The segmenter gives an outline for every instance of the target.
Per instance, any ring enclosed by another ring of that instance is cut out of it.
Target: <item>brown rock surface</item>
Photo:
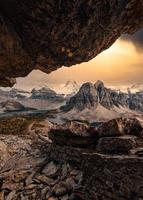
[[[49,134],[49,138],[54,142],[52,143],[63,145],[73,146],[78,147],[86,147],[91,145],[95,143],[97,139],[96,134],[90,130],[90,126],[87,124],[83,122],[73,121],[69,121],[71,122],[68,122],[63,125],[59,125],[50,130]]]
[[[0,84],[4,86],[12,86],[15,80],[10,78],[25,76],[31,71],[36,68],[48,73],[62,66],[70,66],[79,63],[88,61],[105,49],[111,46],[118,37],[123,33],[133,33],[143,27],[143,0],[131,0],[127,1],[123,0],[104,0],[96,1],[92,0],[88,1],[82,0],[73,0],[69,1],[61,0],[43,0],[39,1],[27,0],[20,1],[16,0],[2,0],[0,4],[0,78]]]
[[[143,156],[142,151],[143,143],[139,142],[136,143],[136,139],[140,141],[141,137],[133,136],[113,137],[112,142],[110,137],[107,138],[107,143],[105,137],[103,137],[104,141],[111,147],[121,147],[117,145],[122,143],[122,149],[127,147],[130,152],[125,155],[115,155],[111,154],[105,155],[96,151],[96,149],[81,148],[77,148],[69,146],[58,145],[54,143],[50,144],[38,137],[39,134],[43,134],[46,138],[46,133],[34,132],[34,130],[39,130],[40,126],[45,124],[45,122],[38,125],[36,120],[36,124],[24,134],[18,134],[13,136],[9,134],[0,134],[0,143],[1,147],[0,154],[1,157],[6,154],[8,154],[8,158],[2,160],[2,164],[0,170],[0,198],[3,200],[7,199],[24,200],[30,199],[37,200],[43,200],[47,199],[54,200],[102,200],[139,200],[143,198]],[[83,136],[85,139],[85,132]]]
[[[4,142],[0,141],[0,169],[3,165],[9,158],[10,157],[8,152],[7,147]]]
[[[6,200],[10,195],[15,199],[31,199],[35,200],[50,199],[55,199],[60,200],[67,199],[96,200],[109,200],[113,199],[116,200],[133,199],[139,199],[143,197],[143,193],[142,189],[143,185],[142,178],[143,180],[143,158],[135,156],[115,156],[98,154],[98,153],[86,150],[68,147],[54,146],[50,145],[50,146],[45,147],[45,152],[41,152],[38,157],[38,154],[28,155],[25,157],[21,157],[14,162],[14,168],[8,167],[8,163],[0,172],[1,193],[0,194]],[[48,178],[46,174],[43,174],[43,169],[51,163],[51,159],[55,164],[53,165],[58,166],[58,170],[56,174],[53,178]],[[67,173],[63,175],[63,169],[67,166]]]
[[[118,118],[109,121],[102,124],[98,131],[98,137],[108,137],[117,136],[132,135],[142,137],[143,128],[140,122],[135,118]]]
[[[134,136],[125,136],[123,137],[104,137],[99,139],[96,150],[101,153],[116,154],[129,154],[129,151],[132,149],[136,148],[137,144],[137,138]]]

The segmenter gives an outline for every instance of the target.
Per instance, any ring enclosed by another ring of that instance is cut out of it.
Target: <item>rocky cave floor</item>
[[[126,120],[122,119],[112,120],[102,125],[98,131],[81,122],[70,122],[63,126],[57,126],[50,123],[46,120],[41,121],[33,119],[29,123],[24,130],[19,129],[20,123],[23,125],[24,118],[20,121],[19,118],[0,120],[0,200],[87,200],[143,200],[143,150],[142,127],[140,123],[134,119]],[[18,121],[19,120],[19,126],[14,126]],[[11,131],[12,135],[7,130],[7,126]],[[69,136],[66,138],[67,131],[69,132]],[[7,125],[11,123],[11,128]]]

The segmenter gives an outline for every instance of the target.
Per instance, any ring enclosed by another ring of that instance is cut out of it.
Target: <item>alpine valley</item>
[[[68,81],[65,85],[62,94],[58,94],[53,90],[47,87],[45,87],[38,89],[33,88],[31,92],[25,91],[18,89],[12,88],[11,90],[7,91],[0,89],[0,108],[1,114],[6,112],[8,114],[9,112],[14,113],[20,114],[24,112],[34,112],[38,113],[45,110],[48,119],[55,123],[62,123],[68,120],[85,120],[91,122],[102,122],[121,117],[136,117],[142,120],[143,110],[143,90],[141,89],[135,92],[128,88],[126,93],[119,90],[111,89],[106,87],[102,81],[98,80],[96,83],[92,83],[88,82],[80,86],[74,81]]]

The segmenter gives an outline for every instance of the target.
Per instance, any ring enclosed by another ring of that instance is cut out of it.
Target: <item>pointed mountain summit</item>
[[[122,93],[105,87],[103,82],[99,80],[94,84],[89,82],[83,84],[79,90],[79,91],[77,94],[70,98],[70,99],[66,104],[66,105],[61,108],[62,110],[67,111],[74,109],[81,111],[85,109],[96,109],[99,104],[107,109],[111,109],[115,106],[123,105],[121,106],[128,106],[128,94]]]
[[[60,90],[62,90],[64,94],[72,96],[76,94],[78,92],[79,88],[80,87],[76,81],[72,80],[68,80],[65,84],[63,88]]]
[[[98,98],[98,102],[103,106],[107,108],[111,108],[113,106],[113,102],[110,94],[111,90],[106,88],[104,85],[105,84],[101,81],[99,80],[93,85],[95,86],[95,90],[97,91]]]
[[[103,81],[99,80],[98,79],[94,85],[96,89],[103,89],[104,88],[104,84]]]
[[[63,110],[68,111],[72,109],[76,109],[81,111],[87,108],[89,109],[93,107],[96,108],[98,104],[102,98],[102,96],[105,96],[105,90],[106,90],[103,83],[104,82],[98,81],[94,84],[89,82],[83,84],[79,90],[77,94],[70,98],[71,99],[67,102],[66,106],[62,107]]]

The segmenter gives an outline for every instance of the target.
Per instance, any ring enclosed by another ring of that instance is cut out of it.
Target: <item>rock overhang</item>
[[[21,77],[25,76],[34,69],[39,69],[47,73],[49,73],[63,66],[69,66],[89,61],[104,50],[110,47],[121,34],[126,33],[132,34],[143,27],[143,4],[142,0],[103,0],[98,1],[92,0],[88,1],[82,0],[77,1],[73,0],[72,1],[58,0],[60,1],[52,0],[43,0],[39,1],[27,0],[20,1],[14,0],[2,0],[0,7],[0,84],[3,86],[12,86],[15,82],[13,78]]]

